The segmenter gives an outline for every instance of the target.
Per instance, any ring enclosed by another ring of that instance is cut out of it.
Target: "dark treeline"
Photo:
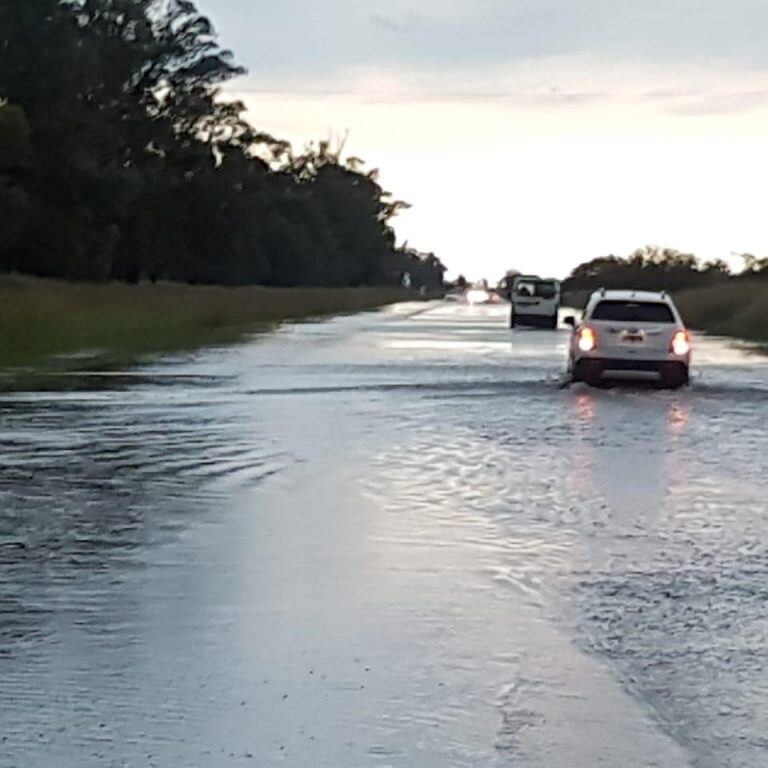
[[[768,259],[759,259],[749,254],[743,254],[744,270],[736,275],[732,274],[727,263],[721,260],[702,262],[693,255],[666,248],[647,246],[624,258],[613,256],[599,257],[578,266],[564,282],[564,290],[576,292],[601,288],[624,288],[655,291],[666,290],[673,292],[689,289],[706,287],[732,281],[764,280],[768,291]]]
[[[376,172],[365,172],[359,160],[343,160],[340,151],[321,141],[297,155],[287,143],[259,132],[244,119],[244,106],[221,98],[220,86],[244,72],[220,46],[210,22],[187,0],[0,0],[0,269],[68,279],[137,281],[148,277],[196,283],[340,286],[395,283],[408,271],[415,286],[440,287],[445,269],[435,256],[397,247],[391,221],[405,205],[392,199],[379,185]]]

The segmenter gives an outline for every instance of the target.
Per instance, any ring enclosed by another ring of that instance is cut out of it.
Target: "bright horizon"
[[[622,256],[647,243],[676,248],[706,259],[723,258],[738,267],[734,253],[768,254],[768,228],[764,223],[761,180],[768,177],[768,63],[759,34],[768,11],[753,1],[738,4],[746,13],[727,12],[713,0],[651,1],[642,8],[621,2],[494,0],[395,4],[385,17],[374,4],[335,0],[321,9],[302,0],[291,0],[270,14],[267,35],[258,13],[241,0],[206,0],[199,5],[218,26],[222,42],[251,73],[228,86],[227,92],[245,100],[253,124],[299,146],[311,140],[349,135],[345,151],[380,169],[383,187],[414,206],[395,221],[399,240],[422,250],[434,251],[455,275],[496,280],[509,268],[561,277],[582,261],[611,253]],[[294,42],[289,48],[277,44],[291,28]]]

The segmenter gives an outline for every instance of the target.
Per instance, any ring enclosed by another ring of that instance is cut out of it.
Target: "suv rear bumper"
[[[574,380],[596,383],[605,377],[609,378],[613,375],[620,378],[622,374],[642,376],[651,375],[663,382],[668,382],[677,386],[687,383],[689,376],[689,363],[683,359],[652,360],[623,359],[591,357],[584,357],[574,362],[573,367]]]
[[[660,373],[662,369],[671,365],[685,365],[685,363],[678,361],[644,360],[640,359],[591,358],[582,358],[581,363],[602,371],[626,371],[653,372]]]

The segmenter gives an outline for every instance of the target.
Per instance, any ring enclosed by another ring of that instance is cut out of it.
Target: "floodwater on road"
[[[435,303],[293,325],[240,345],[169,359],[123,374],[74,381],[69,391],[5,394],[0,400],[0,767],[38,768],[97,766],[287,766],[291,768],[502,766],[549,768],[753,768],[768,765],[768,368],[767,359],[719,339],[697,339],[694,385],[684,390],[561,388],[568,331],[507,330],[504,309]]]

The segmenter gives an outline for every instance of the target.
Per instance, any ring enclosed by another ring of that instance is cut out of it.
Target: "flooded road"
[[[503,310],[437,303],[290,326],[248,343],[160,362],[132,374],[97,377],[66,392],[5,394],[0,401],[3,459],[0,481],[0,766],[285,766],[292,768],[499,766],[554,768],[637,767],[754,768],[768,763],[768,362],[717,339],[698,339],[693,387],[682,391],[560,388],[568,332],[507,330]]]

